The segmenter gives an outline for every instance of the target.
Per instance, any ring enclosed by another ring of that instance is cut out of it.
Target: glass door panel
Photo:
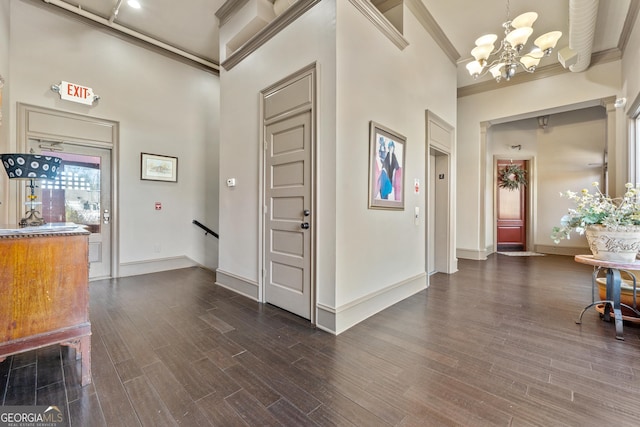
[[[36,207],[41,213],[46,223],[60,223],[71,222],[83,225],[90,231],[89,244],[90,279],[111,277],[111,263],[112,259],[111,244],[111,149],[83,145],[69,142],[52,142],[30,139],[29,148],[40,154],[59,157],[63,160],[56,180],[41,180],[37,182],[37,199],[41,205]]]
[[[101,161],[100,157],[84,155],[43,151],[42,154],[60,157],[63,161],[60,172],[55,180],[45,180],[40,183],[42,195],[42,216],[48,223],[69,222],[85,225],[91,233],[101,233],[101,205],[100,201],[101,181]]]

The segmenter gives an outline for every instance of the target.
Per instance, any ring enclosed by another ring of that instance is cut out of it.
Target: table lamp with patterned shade
[[[9,179],[26,180],[30,181],[26,186],[31,189],[27,197],[30,208],[26,213],[26,217],[21,219],[19,224],[21,227],[32,226],[39,226],[46,223],[35,208],[37,196],[35,194],[35,180],[42,179],[55,179],[61,164],[62,159],[57,157],[34,154],[16,153],[0,155],[3,164]]]

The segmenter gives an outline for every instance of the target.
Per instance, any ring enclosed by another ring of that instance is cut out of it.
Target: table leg
[[[620,340],[624,340],[623,333],[623,323],[620,300],[621,286],[620,270],[613,268],[608,268],[606,275],[606,299],[607,301],[604,306],[604,310],[605,320],[609,320],[610,316],[611,301],[613,306],[614,317],[616,333],[616,339]]]

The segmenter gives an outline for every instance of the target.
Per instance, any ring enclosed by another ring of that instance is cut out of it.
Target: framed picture
[[[404,210],[404,187],[406,138],[390,129],[371,121],[370,126],[369,182],[369,208]]]
[[[165,181],[172,182],[177,182],[178,159],[175,157],[151,154],[147,153],[141,153],[141,180]]]

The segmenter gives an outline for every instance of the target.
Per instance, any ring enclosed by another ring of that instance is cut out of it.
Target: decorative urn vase
[[[629,227],[625,230],[612,230],[600,225],[589,225],[586,229],[586,237],[591,251],[595,259],[606,261],[625,263],[631,263],[635,261],[637,255],[640,250],[640,227]]]

